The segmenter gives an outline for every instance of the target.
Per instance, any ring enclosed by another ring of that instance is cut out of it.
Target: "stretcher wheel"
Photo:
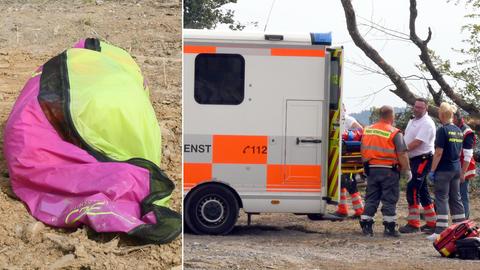
[[[195,234],[219,234],[224,235],[229,233],[233,228],[238,218],[239,210],[239,204],[233,192],[223,186],[213,184],[215,185],[208,185],[200,186],[196,189],[192,190],[185,202],[184,211],[184,219],[186,227]]]

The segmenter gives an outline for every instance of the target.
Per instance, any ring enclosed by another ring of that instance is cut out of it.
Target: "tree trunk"
[[[356,46],[360,48],[368,58],[374,62],[389,78],[396,87],[392,92],[398,96],[408,104],[412,106],[414,105],[416,97],[410,90],[405,81],[391,65],[387,63],[381,55],[363,38],[358,29],[357,25],[355,12],[352,5],[351,0],[341,0],[345,14],[347,26],[349,33]],[[420,58],[427,68],[429,72],[441,88],[437,93],[429,84],[428,89],[434,98],[434,102],[438,106],[441,99],[441,94],[445,93],[456,105],[472,115],[480,115],[480,110],[472,104],[467,102],[461,97],[455,93],[448,83],[444,79],[442,75],[435,67],[429,53],[427,45],[430,40],[432,33],[430,27],[428,36],[426,40],[422,40],[417,36],[415,28],[415,22],[417,15],[416,0],[410,0],[410,18],[409,22],[410,34],[410,40],[421,50]],[[438,118],[438,107],[434,106],[429,106],[428,111],[431,116]],[[471,121],[471,128],[480,131],[480,121]]]

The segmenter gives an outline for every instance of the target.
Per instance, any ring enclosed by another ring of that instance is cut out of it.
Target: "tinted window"
[[[244,58],[240,55],[236,54],[198,54],[195,60],[195,75],[194,96],[196,101],[201,104],[214,104],[237,105],[243,102],[244,96],[245,66]]]
[[[339,64],[339,59],[332,56],[331,66],[330,71],[330,109],[335,110],[337,110],[339,106],[338,101],[339,103],[340,90],[341,92],[340,85],[340,75],[341,70]]]

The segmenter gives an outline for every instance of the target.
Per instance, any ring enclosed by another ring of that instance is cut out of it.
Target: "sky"
[[[269,33],[314,32],[332,32],[332,46],[344,46],[345,53],[344,84],[344,101],[348,112],[353,113],[368,109],[373,106],[381,106],[387,104],[400,107],[407,106],[403,101],[388,90],[393,88],[390,80],[382,75],[369,72],[362,68],[358,64],[379,70],[377,66],[366,57],[361,50],[356,47],[349,35],[346,25],[344,12],[340,0],[238,0],[237,4],[227,4],[223,8],[235,10],[235,20],[248,25],[243,31],[254,32],[263,32],[266,24],[268,15],[271,9],[270,17],[265,32]],[[409,12],[409,0],[356,0],[352,2],[357,16],[357,22],[365,25],[359,25],[360,31],[364,37],[402,76],[406,76],[419,73],[415,65],[419,63],[419,49],[409,42],[392,37],[369,27],[370,21],[393,30],[408,34]],[[461,28],[467,21],[463,16],[470,12],[464,4],[456,5],[446,0],[418,0],[417,35],[425,40],[429,26],[433,33],[429,48],[433,50],[444,59],[449,59],[454,64],[461,56],[451,49],[463,47],[461,40],[466,37],[466,33],[461,33]],[[420,96],[427,97],[428,93],[424,81],[407,81],[411,91]],[[217,30],[228,30],[227,25],[218,25]],[[248,22],[258,22],[256,26]]]

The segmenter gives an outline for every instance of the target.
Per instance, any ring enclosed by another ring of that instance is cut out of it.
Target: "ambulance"
[[[273,33],[220,32],[207,30],[184,30],[183,62],[184,72],[183,93],[184,115],[183,164],[184,180],[184,221],[186,229],[198,234],[227,234],[233,229],[242,208],[247,215],[263,213],[291,213],[308,215],[311,219],[325,217],[327,204],[337,204],[339,199],[340,179],[342,96],[342,48],[331,48],[331,33],[305,33],[301,34]]]

